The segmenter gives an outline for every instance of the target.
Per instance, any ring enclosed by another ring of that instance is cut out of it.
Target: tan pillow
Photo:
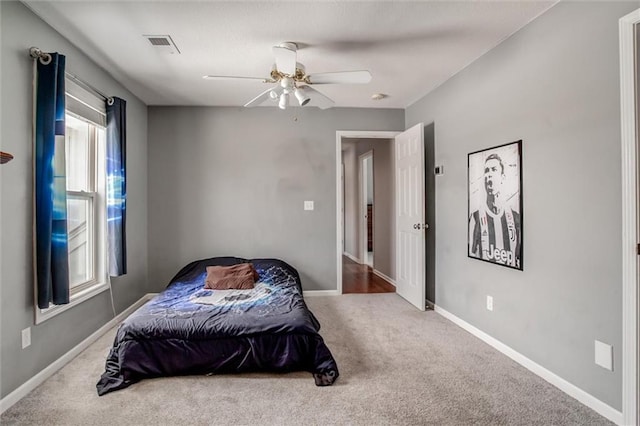
[[[258,276],[252,264],[248,263],[244,263],[231,266],[210,266],[206,267],[207,275],[205,282],[205,288],[222,290],[233,289],[253,289]]]

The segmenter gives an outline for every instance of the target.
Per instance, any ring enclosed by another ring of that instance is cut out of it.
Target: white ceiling
[[[298,61],[304,64],[308,73],[369,69],[374,77],[367,85],[323,85],[314,87],[335,100],[336,106],[405,108],[432,90],[553,5],[555,1],[441,1],[437,2],[375,1],[362,2],[304,1],[205,2],[199,1],[28,1],[27,6],[109,72],[133,93],[149,105],[190,105],[241,106],[269,86],[257,81],[208,81],[201,78],[205,74],[268,77],[273,61],[271,47],[285,41],[293,41],[299,44]],[[149,35],[170,35],[182,53],[178,55],[162,54],[142,36]],[[390,97],[374,102],[370,96],[375,93],[384,93]],[[37,46],[46,51],[57,46]],[[73,63],[68,63],[66,68],[73,72]]]

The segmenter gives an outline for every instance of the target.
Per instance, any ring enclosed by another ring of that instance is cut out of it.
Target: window
[[[98,187],[99,178],[97,165],[99,161],[100,148],[104,146],[104,129],[95,124],[76,117],[70,113],[66,114],[66,132],[65,141],[67,188],[67,212],[68,228],[70,291],[71,297],[78,292],[83,290],[100,281],[99,270],[100,259],[95,258],[100,252],[98,245],[100,241],[98,231],[101,224],[97,220],[100,216],[97,208],[101,205],[100,200],[101,194]]]
[[[66,118],[65,147],[67,187],[67,221],[69,268],[70,304],[55,306],[43,310],[36,308],[36,323],[40,323],[50,317],[82,302],[108,288],[106,272],[106,215],[105,198],[106,116],[104,101],[71,80],[66,78]]]

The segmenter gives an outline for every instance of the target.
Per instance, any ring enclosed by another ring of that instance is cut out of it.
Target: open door
[[[424,143],[424,127],[422,122],[395,137],[396,205],[396,290],[399,295],[421,310],[425,310],[425,236],[427,225],[424,220],[425,216]]]

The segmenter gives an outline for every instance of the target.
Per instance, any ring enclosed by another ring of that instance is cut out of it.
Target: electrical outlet
[[[22,349],[24,349],[29,346],[31,345],[31,334],[30,327],[27,328],[22,330],[21,334],[22,338]]]
[[[490,311],[493,311],[493,300],[492,296],[488,296],[487,294],[486,301],[486,309]]]
[[[595,363],[600,366],[610,371],[613,371],[613,348],[612,346],[599,341],[595,339]]]
[[[310,211],[314,210],[314,201],[304,201],[304,210],[306,211]]]

